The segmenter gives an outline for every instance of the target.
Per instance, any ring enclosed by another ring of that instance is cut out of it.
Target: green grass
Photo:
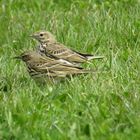
[[[1,0],[0,3],[0,139],[4,140],[31,140],[35,139],[52,140],[61,139],[82,140],[125,140],[136,140],[140,139],[140,0],[123,0],[119,2],[119,0],[110,1],[88,0],[60,0],[38,0],[34,1],[18,0]],[[81,52],[86,52],[96,54],[104,55],[106,59],[99,61],[95,61],[91,64],[86,65],[86,68],[97,68],[104,72],[93,75],[82,76],[74,78],[70,81],[54,85],[51,90],[47,85],[38,86],[29,76],[23,63],[11,59],[15,56],[28,49],[33,49],[37,42],[33,41],[28,36],[34,32],[43,29],[48,30],[55,34],[58,40],[68,46]]]

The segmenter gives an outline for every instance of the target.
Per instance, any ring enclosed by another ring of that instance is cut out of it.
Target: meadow
[[[81,0],[41,0],[31,1],[23,0],[1,0],[0,3],[0,140],[7,140],[81,140],[136,140],[140,139],[140,0]],[[65,82],[51,86],[47,85],[39,85],[28,75],[24,63],[13,59],[13,57],[18,55],[24,51],[34,49],[38,43],[28,36],[39,30],[47,30],[53,33],[60,42],[75,50],[82,52],[105,56],[104,60],[97,60],[83,66],[88,69],[95,68],[99,71],[98,73],[75,77]]]

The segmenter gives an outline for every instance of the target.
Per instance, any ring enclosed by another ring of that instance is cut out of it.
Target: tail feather
[[[78,71],[78,72],[74,74],[84,74],[93,73],[97,73],[97,71],[92,69],[90,70],[91,69],[87,70],[83,69],[85,70]]]
[[[87,60],[99,59],[103,59],[105,57],[103,56],[95,56],[91,55],[93,56],[86,56]]]
[[[84,57],[88,60],[99,59],[103,59],[105,57],[103,56],[95,56],[91,54],[87,54],[78,52],[74,50],[73,51],[80,55]]]
[[[92,69],[90,70],[84,70],[81,72],[86,73],[97,73],[97,71]]]

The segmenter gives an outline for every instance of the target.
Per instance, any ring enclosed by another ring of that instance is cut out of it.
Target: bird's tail
[[[78,54],[83,56],[84,57],[88,60],[101,59],[105,58],[103,57],[105,56],[95,56],[91,54],[87,54],[78,52],[74,50],[73,51],[77,53],[78,53]]]
[[[98,56],[88,55],[86,56],[87,60],[88,60],[101,59],[105,58],[103,57],[105,56]]]
[[[82,73],[86,73],[84,74],[91,73],[97,73],[97,70],[91,70],[93,69],[89,70],[82,70]]]
[[[88,70],[84,69],[79,71],[78,71],[74,73],[74,75],[77,74],[83,74],[94,73],[98,73],[98,71],[96,70],[91,70],[93,69],[89,70],[91,69]]]

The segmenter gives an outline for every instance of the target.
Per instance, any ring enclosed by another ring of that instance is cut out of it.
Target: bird
[[[40,53],[49,54],[57,58],[63,59],[69,61],[70,63],[77,64],[79,65],[80,63],[89,62],[89,60],[100,59],[104,58],[104,56],[95,56],[91,54],[87,54],[81,53],[77,51],[71,49],[67,47],[61,43],[57,41],[54,35],[48,31],[40,31],[36,32],[31,35],[30,36],[38,41],[40,44],[37,48],[39,49],[37,49]]]
[[[42,79],[48,80],[54,82],[55,80],[58,81],[58,79],[63,79],[67,77],[70,77],[75,75],[91,73],[95,72],[92,70],[87,70],[81,67],[75,65],[62,59],[56,59],[52,57],[44,55],[42,55],[35,51],[28,51],[24,52],[18,56],[17,56],[13,58],[19,59],[25,62],[25,63],[27,67],[27,71],[28,71],[30,76],[34,79],[39,79],[44,78]]]

